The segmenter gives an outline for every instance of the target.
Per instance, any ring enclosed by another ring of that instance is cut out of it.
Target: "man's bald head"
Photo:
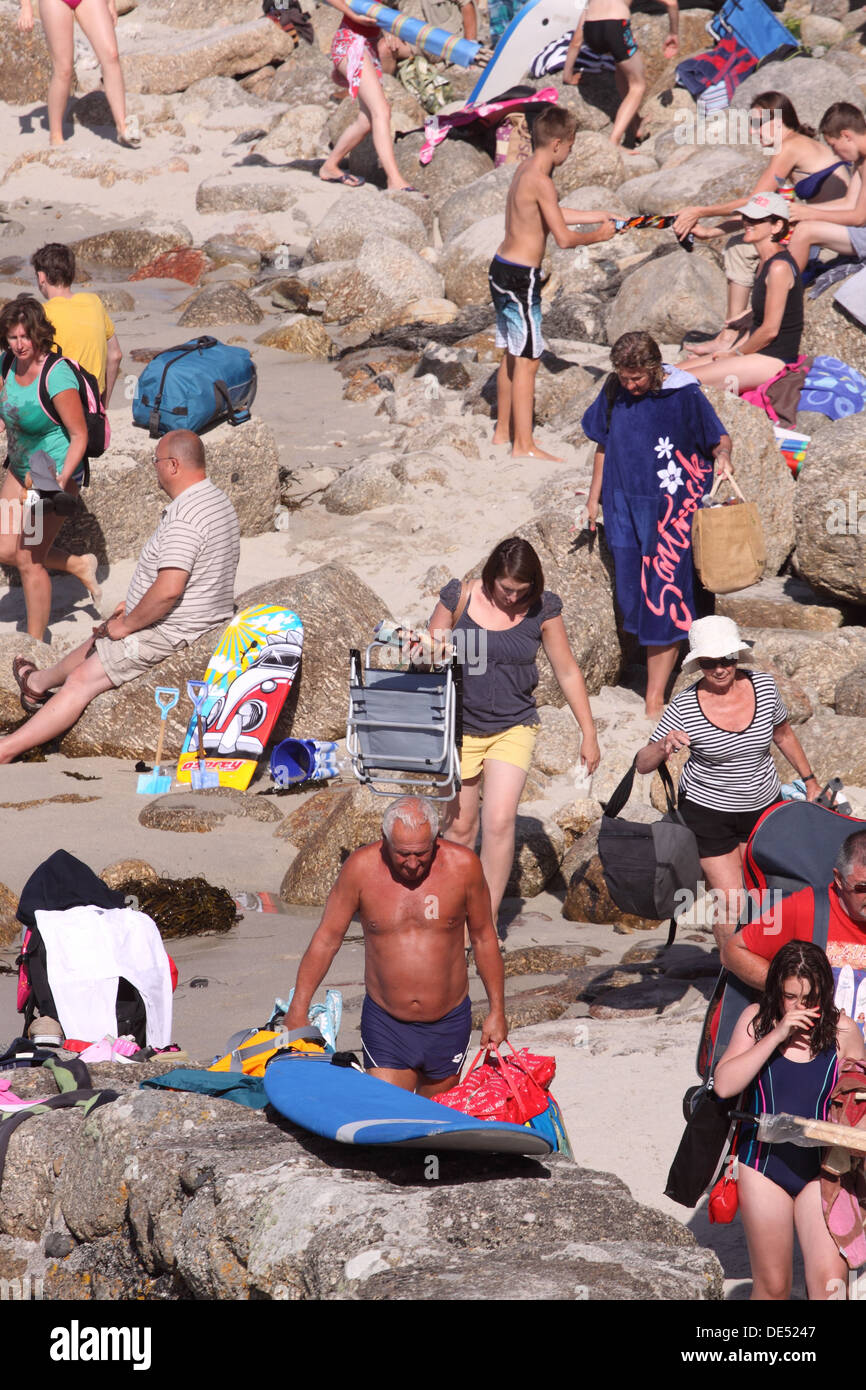
[[[158,452],[174,457],[183,468],[202,473],[206,472],[206,463],[204,446],[199,435],[189,430],[175,430],[167,433],[160,442],[164,447]]]

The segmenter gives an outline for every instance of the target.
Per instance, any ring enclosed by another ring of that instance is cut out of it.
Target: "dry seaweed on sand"
[[[200,934],[228,932],[240,918],[234,900],[227,890],[210,884],[202,877],[175,880],[166,878],[144,883],[131,878],[117,886],[127,899],[134,899],[137,909],[152,917],[164,940]]]

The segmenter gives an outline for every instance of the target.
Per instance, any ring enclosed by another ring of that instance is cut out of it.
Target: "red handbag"
[[[708,1200],[708,1216],[710,1224],[729,1224],[734,1220],[738,1209],[737,1162],[736,1152],[739,1135],[738,1128],[723,1174],[714,1185]]]
[[[552,1079],[555,1068],[554,1058],[535,1057],[524,1049],[519,1054],[512,1048],[512,1056],[504,1059],[494,1045],[478,1051],[463,1081],[449,1091],[432,1098],[439,1103],[479,1119],[503,1121],[521,1125],[547,1110],[548,1098],[545,1088],[531,1072],[535,1071]],[[496,1060],[489,1060],[492,1051]]]

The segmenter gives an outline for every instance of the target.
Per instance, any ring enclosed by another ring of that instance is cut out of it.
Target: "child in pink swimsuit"
[[[342,61],[346,60],[346,78],[352,99],[357,98],[363,65],[364,53],[368,53],[381,84],[382,67],[378,52],[378,43],[382,32],[379,27],[362,26],[346,15],[334,36],[330,53],[331,59],[335,67],[339,67]]]
[[[390,109],[382,84],[382,69],[378,49],[379,40],[392,46],[395,41],[383,34],[379,26],[353,13],[345,0],[327,0],[344,16],[332,42],[331,52],[335,81],[347,87],[352,98],[357,99],[360,109],[356,118],[343,133],[319,171],[321,180],[356,187],[365,182],[361,177],[340,171],[340,163],[370,132],[380,162],[385,173],[389,192],[417,192],[402,175],[397,165],[391,132]]]

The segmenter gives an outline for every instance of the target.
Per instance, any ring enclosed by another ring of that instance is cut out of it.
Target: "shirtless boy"
[[[492,443],[512,443],[512,457],[529,457],[562,462],[540,448],[533,438],[534,384],[544,345],[541,334],[540,269],[549,233],[560,248],[573,248],[607,240],[616,232],[610,213],[561,209],[551,173],[566,161],[573,145],[577,121],[570,112],[554,105],[537,117],[533,129],[534,154],[517,167],[507,197],[505,237],[489,267],[488,279],[496,315],[496,346],[506,349],[497,374],[497,420]],[[599,223],[595,230],[580,233],[569,230],[569,225]]]
[[[286,1028],[304,1027],[312,998],[338,952],[354,914],[360,916],[365,942],[365,999],[360,1023],[365,1067],[371,1075],[428,1097],[454,1087],[470,1041],[471,1017],[464,940],[465,923],[490,1005],[480,1042],[499,1045],[506,1036],[503,964],[491,914],[489,894],[477,855],[464,847],[438,838],[438,812],[428,799],[405,797],[391,804],[384,814],[382,840],[358,849],[346,861],[327,900],[322,919],[300,964],[293,1001],[284,1021]]]
[[[801,270],[805,267],[811,246],[817,245],[844,255],[854,255],[866,262],[866,181],[863,176],[866,157],[866,120],[862,111],[851,103],[836,102],[824,112],[818,132],[837,157],[851,164],[852,172],[849,187],[845,197],[822,203],[794,203],[790,210],[790,222],[795,227],[787,248]]]
[[[631,126],[633,137],[638,138],[638,114],[646,89],[644,64],[631,30],[631,0],[591,0],[580,16],[566,55],[563,82],[571,85],[579,83],[580,73],[574,73],[574,64],[584,42],[595,54],[610,54],[615,60],[615,82],[621,99],[610,137],[611,144],[620,145]],[[675,57],[679,49],[678,30],[678,0],[659,0],[667,8],[670,32],[662,47],[665,58]]]

